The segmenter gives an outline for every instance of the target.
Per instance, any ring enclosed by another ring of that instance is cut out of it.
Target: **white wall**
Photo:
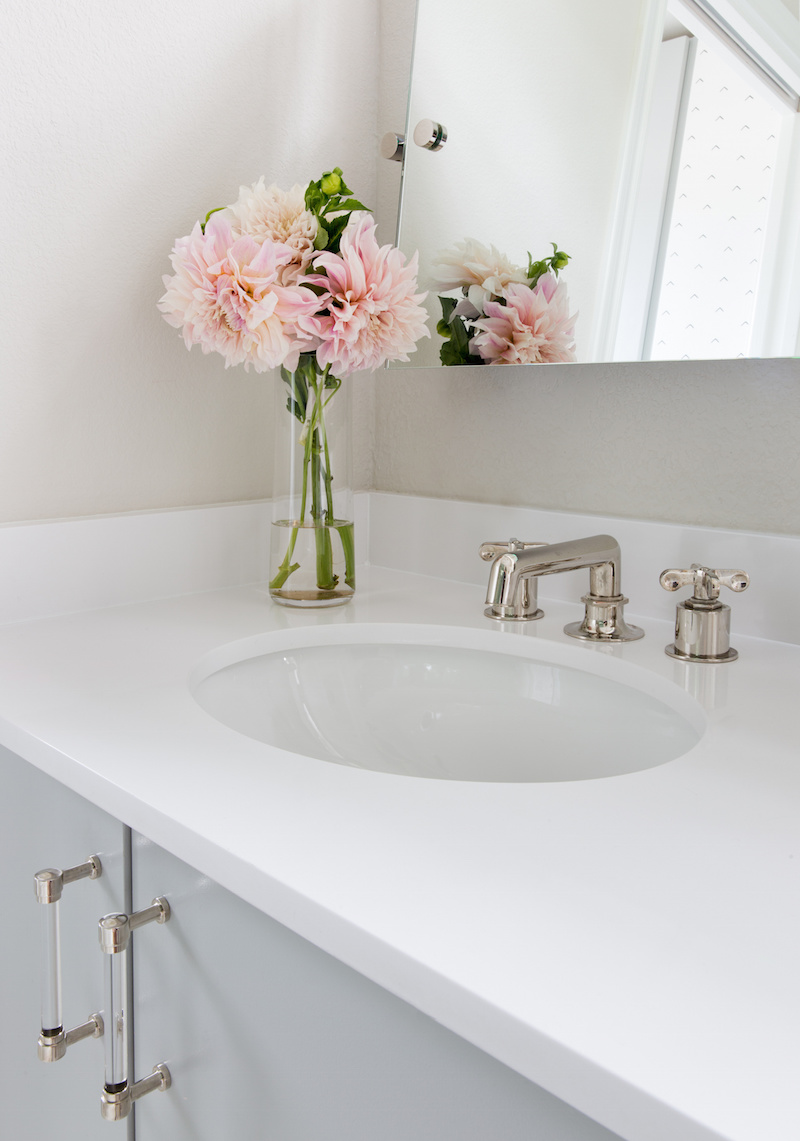
[[[319,0],[237,0],[223,9],[207,0],[142,0],[130,7],[101,0],[4,0],[0,14],[5,59],[0,79],[4,168],[0,177],[5,293],[0,319],[0,522],[257,498],[270,492],[271,378],[223,368],[221,359],[190,352],[155,310],[172,242],[211,206],[232,199],[240,183],[264,174],[285,185],[338,163],[367,202],[377,202],[382,240],[392,240],[399,165],[381,161],[376,189],[376,140],[382,132],[403,127],[414,0],[345,0],[334,7]],[[357,486],[800,533],[800,466],[796,441],[800,415],[800,365],[797,360],[636,366],[549,366],[544,370],[421,370],[378,375],[372,428],[372,383],[357,377]]]
[[[375,197],[378,13],[375,0],[349,0],[332,6],[319,0],[234,0],[225,6],[208,0],[139,0],[131,5],[95,0],[4,0],[0,11],[3,171],[0,180],[4,298],[0,314],[0,521],[87,514],[253,498],[270,493],[271,376],[224,369],[222,359],[187,351],[178,332],[166,325],[155,308],[172,243],[210,209],[236,199],[239,185],[262,175],[288,187],[338,164],[366,203]]]

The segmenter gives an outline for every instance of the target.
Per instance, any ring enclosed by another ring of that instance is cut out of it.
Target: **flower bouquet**
[[[348,188],[338,167],[303,188],[297,184],[286,192],[261,180],[241,190],[236,203],[213,210],[185,237],[177,240],[171,256],[174,274],[163,278],[166,291],[157,305],[168,323],[182,330],[187,348],[198,343],[204,353],[219,352],[227,367],[240,363],[259,372],[280,368],[288,414],[287,471],[276,464],[276,499],[285,515],[273,521],[270,593],[288,605],[329,605],[348,600],[355,587],[353,524],[350,509],[337,505],[328,414],[345,377],[354,371],[373,370],[390,360],[406,361],[421,336],[428,335],[422,294],[417,293],[417,255],[408,262],[397,248],[376,243],[374,220]]]
[[[472,239],[464,239],[448,250],[440,251],[433,264],[437,292],[460,290],[462,297],[439,296],[443,314],[436,330],[446,339],[439,352],[443,365],[555,363],[575,361],[575,325],[577,314],[570,315],[566,283],[558,280],[559,271],[566,267],[571,258],[553,244],[553,254],[535,262],[529,252],[527,268],[514,265],[493,246],[489,248]]]

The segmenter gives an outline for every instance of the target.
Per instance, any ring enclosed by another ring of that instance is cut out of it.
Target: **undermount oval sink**
[[[195,700],[213,718],[242,734],[285,751],[342,765],[414,777],[483,782],[544,782],[592,779],[624,774],[660,765],[686,754],[699,740],[706,723],[700,707],[677,685],[609,655],[503,632],[431,626],[337,624],[275,632],[221,647],[198,664],[189,682]]]

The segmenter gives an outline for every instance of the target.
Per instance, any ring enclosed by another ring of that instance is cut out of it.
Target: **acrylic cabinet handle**
[[[149,1076],[137,1082],[130,1082],[127,1046],[127,993],[128,952],[132,931],[151,922],[166,923],[171,917],[170,905],[164,897],[155,898],[150,907],[129,915],[115,913],[104,916],[99,922],[99,936],[101,948],[105,955],[105,1010],[107,1025],[104,1037],[105,1049],[105,1078],[101,1101],[101,1113],[106,1120],[117,1121],[128,1116],[135,1101],[155,1090],[167,1090],[171,1084],[171,1074],[164,1063],[156,1065]]]
[[[43,907],[42,918],[43,944],[41,1030],[37,1045],[39,1059],[45,1063],[61,1060],[69,1046],[88,1037],[102,1037],[104,1028],[100,1013],[92,1014],[85,1023],[66,1031],[63,1026],[61,972],[60,929],[60,900],[65,886],[84,878],[97,879],[102,875],[102,865],[98,855],[92,855],[83,863],[67,869],[47,868],[35,873],[34,880],[36,899]]]

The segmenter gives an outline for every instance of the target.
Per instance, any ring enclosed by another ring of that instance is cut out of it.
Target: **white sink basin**
[[[223,646],[198,664],[191,679],[192,695],[205,711],[231,729],[282,750],[346,766],[416,777],[485,782],[528,782],[582,780],[624,774],[660,765],[683,755],[697,743],[706,725],[701,708],[681,689],[659,676],[591,648],[548,643],[531,636],[435,626],[334,624],[278,632]]]

